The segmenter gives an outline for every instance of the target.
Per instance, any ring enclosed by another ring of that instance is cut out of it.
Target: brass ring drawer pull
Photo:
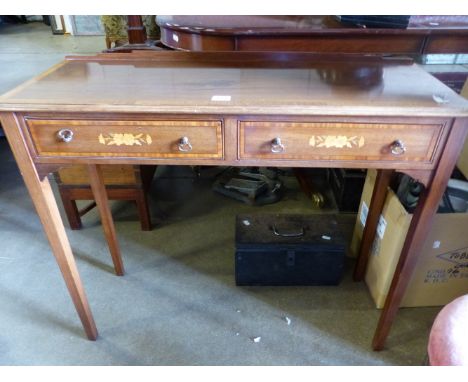
[[[406,148],[404,144],[401,140],[396,140],[390,145],[391,153],[394,155],[401,155],[405,153],[406,152]]]
[[[61,130],[57,132],[57,139],[61,141],[67,143],[71,142],[73,140],[73,136],[74,134],[72,130],[68,129],[61,129]]]
[[[274,153],[280,153],[284,152],[285,148],[281,141],[281,140],[278,136],[271,141],[271,152]]]
[[[182,137],[179,142],[178,147],[179,151],[186,152],[188,152],[192,150],[192,146],[188,138],[189,137]]]

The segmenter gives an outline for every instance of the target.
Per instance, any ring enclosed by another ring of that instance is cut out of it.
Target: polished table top
[[[160,52],[155,56],[148,56],[143,53],[102,55],[93,57],[70,57],[50,70],[25,84],[0,97],[0,111],[42,111],[54,109],[62,111],[97,111],[187,113],[261,114],[344,115],[385,115],[468,116],[468,102],[418,66],[407,61],[346,55],[344,59],[340,56],[319,56],[308,53],[230,53]]]
[[[188,16],[182,15],[157,15],[156,20],[157,24],[163,27],[171,27],[176,29],[196,31],[206,33],[258,33],[274,31],[278,33],[314,33],[322,30],[333,31],[345,30],[349,33],[381,33],[383,29],[387,32],[401,33],[402,29],[366,28],[361,28],[357,26],[340,22],[333,16],[291,15],[275,15],[271,16],[259,15],[228,16],[224,15],[192,15]],[[468,15],[439,16],[411,16],[406,31],[413,33],[451,29],[468,29]]]

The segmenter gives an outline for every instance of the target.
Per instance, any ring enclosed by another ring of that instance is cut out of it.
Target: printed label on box
[[[424,281],[424,283],[437,284],[444,283],[448,282],[447,271],[444,269],[433,269],[427,271]]]
[[[437,256],[439,259],[450,262],[454,264],[466,267],[468,267],[468,248],[462,248],[464,249],[460,249],[446,253],[438,255]]]
[[[447,269],[447,277],[450,279],[459,278],[468,279],[468,248],[459,249],[448,253],[441,254],[437,256],[440,259],[451,263],[452,267]]]
[[[364,201],[363,200],[362,204],[360,216],[360,221],[362,226],[364,227],[367,219],[368,213],[368,207]]]
[[[381,240],[382,239],[383,239],[385,232],[387,224],[387,223],[385,219],[381,214],[380,216],[377,228],[377,233]]]
[[[468,279],[468,248],[461,249],[437,255],[436,257],[442,260],[451,264],[450,268],[433,269],[428,271],[424,280],[424,283],[445,283],[452,279]]]

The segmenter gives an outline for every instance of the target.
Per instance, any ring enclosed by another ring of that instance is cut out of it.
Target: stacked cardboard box
[[[401,307],[433,306],[444,305],[459,296],[468,293],[468,213],[449,213],[445,214],[436,214],[432,228],[424,245],[415,270],[402,302]],[[387,198],[380,219],[365,278],[366,283],[378,309],[383,307],[411,220],[412,214],[407,212],[393,191],[389,190]],[[358,252],[376,175],[376,170],[369,170],[364,187],[351,245],[351,253],[357,254]]]

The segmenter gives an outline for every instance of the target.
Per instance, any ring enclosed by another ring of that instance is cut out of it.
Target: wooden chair
[[[147,196],[148,191],[157,166],[139,166],[123,165],[121,166],[103,166],[103,175],[109,200],[127,200],[134,201],[137,206],[142,231],[150,231],[152,228]],[[93,202],[79,211],[76,202],[78,200],[94,200],[87,171],[86,166],[77,165],[72,167],[62,168],[55,175],[59,191],[67,218],[71,229],[76,230],[81,229],[82,226],[81,217],[97,205]]]

